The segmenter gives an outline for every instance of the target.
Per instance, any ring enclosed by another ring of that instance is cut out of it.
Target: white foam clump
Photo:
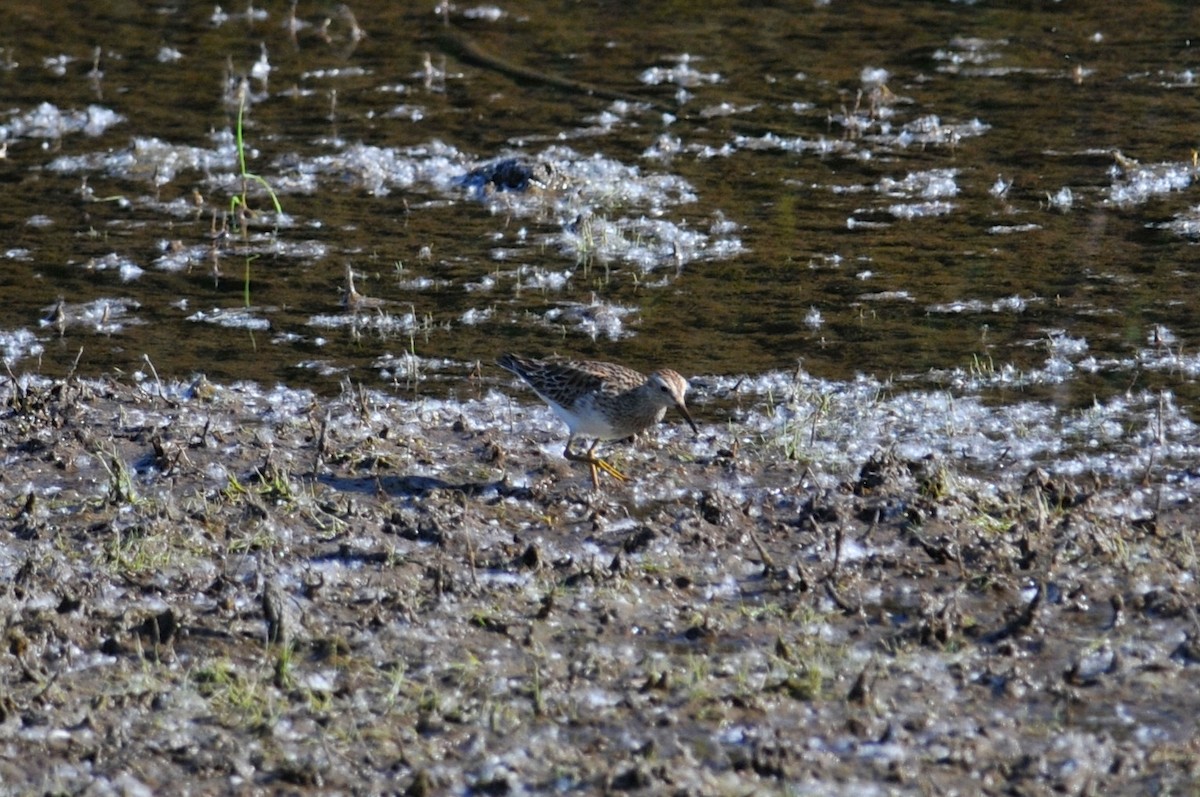
[[[1149,165],[1135,165],[1123,167],[1113,166],[1114,180],[1107,192],[1108,201],[1122,208],[1144,203],[1154,198],[1170,192],[1181,191],[1189,187],[1195,178],[1196,168],[1192,163],[1168,162]]]
[[[201,244],[176,249],[171,247],[168,242],[162,245],[164,253],[153,261],[154,267],[163,271],[174,273],[184,272],[201,263],[213,257],[213,247],[209,244]]]
[[[317,69],[302,72],[300,76],[302,81],[340,79],[361,77],[373,74],[371,70],[358,66],[347,66],[349,67]]]
[[[461,315],[459,319],[460,323],[466,326],[474,326],[490,320],[494,312],[491,308],[486,309],[470,308]]]
[[[465,18],[483,20],[493,22],[498,21],[506,16],[506,12],[502,9],[496,6],[479,6],[463,9],[461,13]]]
[[[913,203],[900,203],[889,206],[887,212],[898,219],[909,220],[942,216],[947,215],[953,211],[955,207],[953,203],[942,201],[928,201]]]
[[[1158,346],[1140,351],[1130,362],[1122,361],[1121,366],[1135,366],[1146,370],[1176,374],[1191,379],[1200,378],[1200,353],[1188,354],[1181,350]]]
[[[893,197],[917,197],[925,199],[940,199],[959,195],[956,180],[958,169],[932,169],[918,172],[910,172],[900,180],[884,177],[875,186],[876,192]]]
[[[23,138],[57,139],[69,134],[82,133],[91,137],[102,135],[111,127],[125,121],[125,117],[103,106],[91,105],[83,110],[65,111],[48,102],[43,102],[34,110],[14,116],[6,123],[0,126],[0,140]]]
[[[903,148],[919,146],[952,145],[963,139],[979,136],[990,130],[991,126],[976,118],[964,123],[943,123],[937,115],[925,115],[905,124],[894,134],[885,129],[880,136],[872,136],[870,140]]]
[[[259,405],[263,407],[267,418],[287,423],[300,424],[307,423],[307,413],[314,400],[313,391],[306,389],[294,388],[279,384],[264,392],[260,388],[249,383],[242,383],[239,388],[244,392],[250,393],[258,399]],[[264,435],[270,431],[265,430]]]
[[[410,279],[396,281],[396,287],[404,291],[425,291],[445,287],[451,284],[449,280],[441,279],[436,279],[426,276],[417,276]]]
[[[692,66],[693,61],[702,60],[688,54],[682,54],[673,58],[676,62],[675,67],[652,67],[645,70],[639,75],[639,80],[646,85],[659,85],[663,83],[669,83],[683,87],[691,88],[705,84],[714,84],[723,80],[719,73],[703,73]]]
[[[948,48],[938,48],[932,55],[933,60],[939,62],[938,71],[953,74],[961,73],[974,74],[973,70],[963,68],[970,66],[980,66],[996,60],[1001,57],[997,49],[1008,44],[1007,40],[991,40],[975,37],[956,37],[951,40]]]
[[[890,74],[887,69],[867,66],[862,69],[860,73],[860,80],[864,87],[877,87],[885,85],[890,77]]]
[[[992,313],[1022,313],[1031,302],[1041,302],[1041,298],[1035,297],[1028,298],[1017,295],[1013,295],[988,302],[976,299],[968,300],[958,300],[950,302],[933,304],[926,307],[926,311],[930,313],[958,314],[991,312]]]
[[[597,257],[602,261],[623,260],[649,271],[661,264],[680,266],[696,258],[729,258],[745,250],[731,227],[716,225],[706,233],[691,230],[666,217],[673,208],[698,201],[692,184],[675,174],[643,173],[640,168],[597,154],[586,156],[558,143],[529,158],[546,166],[553,177],[549,186],[535,190],[503,190],[487,182],[488,166],[518,156],[510,154],[475,164],[457,150],[437,141],[405,149],[351,146],[339,153],[306,161],[300,168],[301,175],[350,177],[370,193],[379,196],[423,184],[437,191],[458,192],[465,187],[499,215],[544,218],[548,211],[564,219],[562,232],[555,240],[562,252],[578,262]],[[517,250],[497,250],[498,256],[511,258]],[[596,208],[605,208],[606,217],[596,215]]]
[[[986,229],[986,233],[992,235],[1021,234],[1020,233],[1032,232],[1043,229],[1041,225],[1034,223],[1025,223],[1027,224],[1005,225],[995,225]]]
[[[1051,208],[1063,211],[1069,210],[1073,205],[1075,200],[1074,195],[1069,187],[1064,186],[1057,192],[1048,196],[1048,202]]]
[[[90,259],[84,266],[90,271],[116,271],[123,282],[128,282],[136,279],[144,275],[144,270],[130,259],[113,253],[101,257]]]
[[[863,301],[880,301],[911,302],[915,301],[914,297],[907,291],[903,290],[894,290],[890,291],[881,291],[877,292],[860,294],[858,298]]]
[[[1200,206],[1194,206],[1182,213],[1177,213],[1171,221],[1159,223],[1149,223],[1148,227],[1168,230],[1179,236],[1194,239],[1200,238]]]
[[[642,154],[642,157],[651,160],[665,161],[684,152],[683,142],[681,137],[662,132],[655,140]]]
[[[418,105],[406,104],[396,105],[384,115],[385,118],[400,119],[412,122],[417,122],[423,120],[426,114],[424,107]]]
[[[43,352],[44,348],[35,335],[29,330],[22,328],[14,330],[0,331],[0,354],[6,364],[11,365],[24,358],[40,356]]]
[[[477,281],[465,283],[462,288],[467,292],[485,292],[494,290],[497,283],[496,277],[491,274],[487,274],[480,277]]]
[[[131,312],[141,308],[140,302],[130,299],[116,299],[104,298],[82,305],[79,312],[79,320],[82,325],[89,326],[95,331],[102,334],[112,334],[122,331],[127,324],[137,324],[144,323],[139,319],[128,317]]]
[[[310,173],[319,177],[332,177],[343,181],[348,177],[356,182],[358,186],[373,196],[387,196],[394,190],[410,188],[421,182],[446,191],[453,190],[455,177],[461,171],[465,158],[458,150],[439,141],[433,141],[426,144],[405,148],[381,147],[359,144],[348,146],[341,152],[305,160],[300,167],[301,173]]]
[[[758,104],[751,104],[738,106],[728,102],[722,102],[717,104],[705,107],[699,113],[701,118],[709,119],[751,112],[758,108]]]
[[[574,273],[572,270],[553,271],[534,266],[522,266],[517,270],[517,274],[521,288],[525,289],[547,291],[558,291],[567,287]]]
[[[1051,330],[1048,335],[1048,341],[1052,355],[1064,357],[1081,357],[1087,352],[1089,348],[1086,338],[1077,338],[1069,336],[1064,330]]]
[[[556,325],[568,325],[589,336],[593,341],[600,337],[615,340],[632,335],[626,327],[625,317],[638,313],[638,308],[621,306],[596,300],[589,304],[567,303],[550,309],[543,316],[545,323]]]
[[[350,328],[357,329],[368,329],[385,333],[407,333],[415,330],[421,325],[414,312],[407,312],[399,315],[381,311],[362,311],[337,314],[318,314],[310,316],[307,322],[309,326],[326,329]]]
[[[557,146],[547,149],[539,158],[555,164],[557,170],[566,179],[574,201],[593,205],[623,203],[637,204],[656,212],[669,207],[695,202],[698,198],[692,184],[675,174],[643,174],[638,167],[596,154],[585,158],[568,147]]]
[[[198,311],[184,319],[191,322],[213,324],[220,327],[261,331],[269,330],[271,325],[268,319],[257,316],[249,310],[239,309],[230,310],[219,308],[214,308],[208,311]]]
[[[591,220],[590,225],[590,238],[583,240],[565,233],[560,240],[566,244],[567,251],[578,247],[579,254],[586,254],[590,248],[601,261],[618,259],[637,266],[644,272],[650,272],[664,265],[680,266],[695,259],[706,250],[710,236],[699,231],[687,229],[672,221],[641,217],[614,222],[604,219]]]
[[[738,425],[744,435],[795,447],[804,461],[817,462],[835,480],[837,471],[852,473],[879,450],[893,450],[909,460],[931,456],[966,466],[980,466],[996,484],[1007,478],[1020,479],[1034,467],[1069,476],[1096,474],[1127,482],[1140,479],[1150,466],[1167,467],[1176,462],[1187,468],[1200,454],[1200,430],[1169,392],[1146,391],[1095,402],[1088,411],[1064,410],[1048,402],[1029,401],[997,407],[974,395],[952,394],[948,391],[912,391],[891,395],[886,385],[864,376],[846,384],[822,380],[801,372],[767,374],[740,380],[738,392],[770,396],[767,404],[751,409]],[[1177,479],[1176,489],[1200,495],[1200,478]],[[717,378],[715,387],[732,387],[734,379]]]
[[[207,174],[214,171],[235,169],[237,162],[237,150],[231,134],[226,131],[224,135],[216,133],[213,147],[207,148],[173,144],[154,137],[136,137],[129,147],[112,152],[93,153],[77,156],[63,156],[55,159],[47,167],[50,171],[66,174],[101,170],[113,177],[135,180],[151,180],[157,187],[173,181],[181,171],[197,171]]]
[[[767,133],[757,137],[735,136],[733,143],[735,149],[755,151],[781,151],[795,153],[810,153],[822,156],[851,153],[858,148],[855,142],[841,138],[828,138],[822,137],[814,139],[802,137],[782,137],[773,133]]]

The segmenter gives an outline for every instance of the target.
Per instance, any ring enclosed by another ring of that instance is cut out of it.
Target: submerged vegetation
[[[238,105],[235,132],[235,141],[241,186],[241,192],[230,197],[229,216],[237,222],[235,228],[240,234],[244,245],[249,243],[249,221],[254,212],[249,203],[250,184],[255,183],[266,191],[272,203],[277,218],[283,215],[283,208],[275,191],[265,178],[248,170],[246,156],[246,145],[244,135],[244,116],[250,88],[247,80],[241,80],[237,91]],[[254,254],[245,254],[245,261],[243,289],[245,307],[251,307],[250,275],[252,262],[259,256]]]

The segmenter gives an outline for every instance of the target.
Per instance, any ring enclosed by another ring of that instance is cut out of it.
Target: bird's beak
[[[699,433],[698,427],[691,417],[689,412],[684,404],[680,402],[676,405],[693,430],[694,434],[698,437]]]

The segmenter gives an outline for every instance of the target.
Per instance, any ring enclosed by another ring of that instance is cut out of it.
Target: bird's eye
[[[669,388],[665,385],[660,385],[660,390],[665,393],[669,393]]]

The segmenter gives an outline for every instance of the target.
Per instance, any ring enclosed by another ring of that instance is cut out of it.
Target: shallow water
[[[1196,13],[1181,5],[999,7],[956,3],[822,3],[753,11],[720,2],[702,15],[670,3],[632,9],[597,3],[545,10],[537,3],[454,7],[445,19],[428,6],[365,2],[329,19],[324,6],[299,3],[294,10],[109,2],[80,15],[46,4],[10,4],[0,60],[7,190],[0,197],[6,300],[0,314],[6,358],[15,371],[106,373],[154,370],[163,376],[279,381],[329,392],[343,379],[453,393],[474,364],[505,350],[604,357],[647,368],[664,362],[688,374],[736,374],[795,368],[832,380],[863,373],[907,383],[1046,397],[1073,407],[1135,387],[1169,388],[1191,405],[1199,328],[1189,281],[1200,214],[1193,204],[1195,53],[1185,34]],[[494,193],[462,180],[471,170],[510,155],[551,163],[566,187]],[[247,168],[278,192],[282,216],[253,181],[246,235],[228,215],[240,188],[234,132],[241,86],[247,91]],[[349,265],[369,302],[352,313],[341,304]]]

